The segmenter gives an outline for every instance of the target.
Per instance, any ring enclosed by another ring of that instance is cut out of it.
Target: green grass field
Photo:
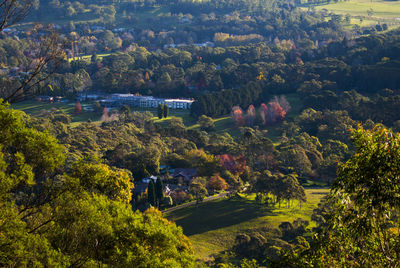
[[[81,122],[85,122],[89,120],[93,122],[99,121],[101,116],[93,112],[86,111],[82,110],[81,114],[74,114],[75,108],[75,102],[67,103],[54,103],[40,102],[33,100],[29,100],[31,101],[26,101],[14,104],[11,105],[11,108],[21,110],[29,115],[34,116],[40,116],[44,111],[48,112],[54,109],[60,110],[66,113],[71,116],[72,126],[75,126]],[[83,109],[87,104],[81,103]]]
[[[265,227],[273,228],[277,228],[282,221],[292,221],[300,217],[311,222],[310,227],[316,226],[310,219],[313,209],[316,208],[319,202],[329,191],[329,189],[306,189],[307,202],[300,207],[298,203],[290,208],[286,208],[286,204],[282,204],[281,208],[275,207],[273,208],[254,202],[255,195],[245,196],[241,199],[232,198],[232,199],[225,198],[170,212],[165,215],[168,219],[176,222],[176,224],[182,227],[184,232],[190,239],[193,245],[196,255],[199,259],[208,260],[212,255],[227,249],[233,244],[237,234],[248,230]]]
[[[384,22],[388,24],[388,26],[394,27],[400,25],[400,20],[396,19],[400,17],[400,1],[367,0],[351,0],[349,1],[342,1],[340,2],[315,6],[315,9],[320,11],[324,9],[334,13],[343,15],[350,14],[352,18],[351,19],[351,24],[357,24],[361,26],[366,26],[380,22]],[[373,12],[371,16],[368,16],[367,10],[373,9]]]

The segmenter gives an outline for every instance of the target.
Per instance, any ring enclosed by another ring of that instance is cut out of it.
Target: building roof
[[[177,168],[174,170],[174,174],[173,172],[172,177],[180,177],[178,176],[184,177],[185,180],[190,180],[192,178],[197,176],[197,168]]]

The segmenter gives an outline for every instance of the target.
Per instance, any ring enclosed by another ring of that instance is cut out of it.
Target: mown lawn
[[[365,26],[373,24],[377,24],[379,22],[385,22],[389,24],[389,26],[400,25],[400,22],[398,18],[400,18],[400,1],[366,0],[352,0],[348,1],[343,1],[335,3],[331,2],[331,4],[326,4],[315,6],[315,10],[321,10],[325,9],[331,12],[344,15],[348,14],[352,15],[351,24],[357,24],[361,26]],[[368,16],[367,10],[373,9],[373,14],[370,16]],[[362,19],[360,22],[360,17]]]
[[[29,115],[34,116],[40,116],[44,112],[48,112],[54,109],[61,110],[71,116],[71,120],[73,126],[81,122],[85,122],[91,120],[92,122],[99,121],[101,116],[93,112],[86,111],[82,110],[81,114],[75,114],[75,102],[67,103],[54,103],[40,102],[33,100],[29,100],[31,101],[26,101],[18,103],[12,104],[10,108],[21,110]],[[90,104],[81,103],[82,108]]]
[[[216,200],[170,212],[165,215],[168,219],[176,222],[176,224],[182,227],[184,232],[190,239],[192,243],[197,257],[204,260],[210,258],[211,255],[227,249],[234,243],[236,235],[244,231],[264,227],[277,228],[282,221],[292,221],[298,218],[302,218],[311,221],[310,227],[316,226],[311,220],[312,210],[316,208],[319,202],[329,191],[329,189],[306,189],[307,198],[307,202],[300,206],[298,203],[288,209],[284,203],[280,208],[276,206],[272,208],[254,201],[254,195],[246,196],[242,196],[242,198],[227,198]]]

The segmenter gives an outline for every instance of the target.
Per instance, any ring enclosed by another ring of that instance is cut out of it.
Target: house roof
[[[185,180],[190,180],[192,178],[197,176],[197,168],[177,168],[174,170],[174,174],[173,172],[172,177],[176,177],[181,176],[185,178]]]

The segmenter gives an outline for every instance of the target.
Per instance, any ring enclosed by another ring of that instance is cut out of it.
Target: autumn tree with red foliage
[[[175,204],[179,204],[183,202],[188,199],[188,195],[185,191],[181,190],[178,190],[174,191],[171,195],[171,196]]]
[[[207,182],[207,188],[211,190],[212,191],[226,190],[228,187],[228,185],[225,180],[218,175],[214,175],[210,177]]]
[[[278,102],[270,102],[268,105],[269,109],[268,110],[268,117],[267,122],[275,123],[284,119],[286,115],[286,112],[281,106]]]
[[[226,169],[233,174],[238,175],[242,174],[244,171],[246,167],[246,160],[244,156],[242,155],[237,156],[233,156],[229,154],[223,154],[225,155],[221,155],[217,156],[220,160],[222,166]]]
[[[82,112],[82,108],[80,103],[78,100],[75,105],[75,109],[74,113],[76,114],[80,114]]]
[[[248,108],[247,111],[246,122],[248,126],[253,126],[256,116],[256,113],[254,105],[251,104]]]
[[[238,126],[240,126],[244,125],[245,121],[245,120],[242,109],[238,106],[234,106],[232,109],[231,115],[234,120]]]

